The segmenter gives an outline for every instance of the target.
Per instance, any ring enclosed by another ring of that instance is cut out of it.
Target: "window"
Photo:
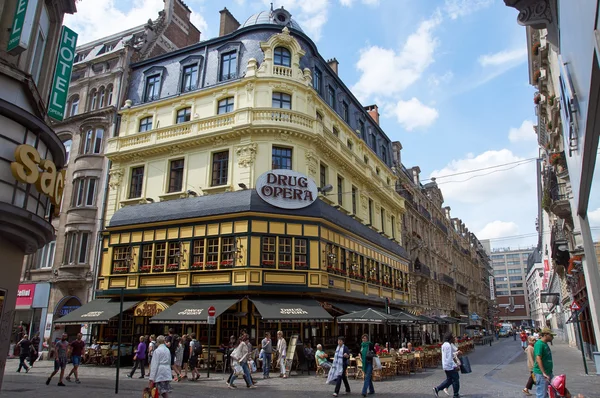
[[[96,90],[92,90],[92,91],[90,94],[90,101],[89,110],[91,111],[96,109],[97,103],[97,92]]]
[[[192,251],[192,260],[191,269],[201,269],[204,267],[205,239],[200,239],[193,242]]]
[[[86,140],[85,138],[84,148],[82,152],[86,154],[97,154],[102,153],[102,146],[103,134],[104,130],[101,128],[89,129],[86,134]]]
[[[70,117],[77,115],[78,111],[79,103],[79,97],[80,96],[76,95],[71,99],[70,105],[69,114]]]
[[[396,221],[395,216],[392,215],[391,218],[391,231],[392,239],[396,239],[395,228]]]
[[[339,130],[335,127],[333,127],[332,130],[333,134],[337,137],[339,137]]]
[[[387,149],[385,145],[382,145],[381,148],[381,157],[382,161],[386,164],[388,163],[388,160]]]
[[[304,269],[308,268],[307,259],[307,240],[305,239],[295,238],[294,247],[294,260],[296,269]]]
[[[274,92],[272,96],[272,107],[274,108],[287,109],[291,109],[291,96],[288,94],[278,92]]]
[[[218,265],[219,243],[219,238],[211,238],[207,240],[207,247],[208,249],[207,254],[207,258],[206,269],[216,269]]]
[[[146,78],[145,95],[144,102],[153,101],[159,99],[160,91],[160,86],[161,80],[160,75],[153,75]]]
[[[73,190],[74,194],[72,197],[72,207],[79,207],[94,206],[95,198],[95,191],[97,183],[97,178],[80,178],[75,180],[73,184]]]
[[[314,69],[313,82],[313,87],[320,95],[321,93],[322,77],[322,73],[319,69],[315,67]]]
[[[215,186],[226,185],[228,180],[228,163],[229,151],[223,151],[221,152],[213,153],[212,172],[212,177],[211,186]]]
[[[494,270],[494,275],[504,275],[506,274],[506,270],[504,269],[500,269],[498,270]]]
[[[276,242],[275,237],[268,237],[266,236],[262,238],[261,263],[262,267],[269,267],[274,268],[275,264],[275,250]]]
[[[320,181],[320,187],[323,188],[327,183],[327,166],[321,163],[320,166],[320,175],[319,173]]]
[[[56,241],[52,241],[47,244],[43,247],[38,250],[35,255],[34,262],[35,269],[52,268],[53,264],[55,251]]]
[[[153,117],[151,115],[150,117],[146,117],[140,120],[139,127],[139,132],[143,132],[151,130],[152,128]]]
[[[36,40],[35,44],[34,55],[32,58],[32,63],[30,68],[31,74],[36,84],[39,84],[39,80],[40,74],[44,60],[44,55],[46,47],[47,39],[50,28],[50,20],[46,6],[43,5],[38,26],[36,30],[37,31]]]
[[[188,107],[178,111],[177,114],[176,122],[177,124],[181,123],[188,122],[191,120],[191,109],[192,108]]]
[[[131,254],[131,246],[124,246],[120,247],[113,247],[112,268],[113,266],[112,273],[126,273],[129,271]]]
[[[169,184],[168,191],[169,193],[174,192],[181,192],[183,184],[184,159],[177,159],[179,160],[174,160],[170,162]]]
[[[508,291],[497,291],[496,294],[498,296],[507,296],[509,295]]]
[[[381,221],[380,219],[381,225],[381,232],[384,233],[385,233],[385,211],[382,207],[380,213]]]
[[[361,138],[364,139],[366,138],[365,133],[365,124],[361,119],[359,122],[359,130]]]
[[[342,103],[342,116],[345,122],[348,123],[349,123],[349,109],[348,102],[347,104],[344,100]]]
[[[347,145],[350,150],[354,149],[353,148],[353,143],[352,141],[348,139],[347,141]]]
[[[113,87],[114,86],[111,85],[107,86],[107,106],[109,106],[112,104],[113,96]]]
[[[292,170],[292,148],[272,147],[272,169],[285,169]]]
[[[236,78],[237,76],[237,55],[235,51],[221,55],[221,62],[220,81],[224,81]]]
[[[100,98],[99,103],[100,103],[99,108],[103,108],[105,105],[105,99],[106,95],[104,87],[101,87],[99,91],[100,95]]]
[[[511,283],[510,286],[512,288],[521,288],[523,287],[523,283]]]
[[[496,284],[496,288],[499,289],[503,289],[508,288],[508,284]]]
[[[142,195],[142,191],[144,176],[144,166],[138,166],[140,167],[135,167],[131,169],[131,178],[129,196],[130,199],[135,198],[140,198]]]
[[[524,294],[524,290],[512,290],[512,292],[511,292],[513,295]]]
[[[372,199],[369,199],[368,202],[369,221],[369,225],[370,227],[373,223],[373,203]]]
[[[194,90],[198,87],[198,65],[190,65],[183,68],[182,84],[181,91],[186,92]]]
[[[292,238],[284,237],[279,237],[279,268],[288,269],[292,269]]]
[[[155,272],[162,272],[165,270],[166,252],[166,243],[162,242],[164,243],[156,243],[155,246],[155,254],[154,265],[152,271]]]
[[[509,279],[509,281],[521,281],[523,280],[522,276],[510,276]]]
[[[66,155],[65,160],[65,165],[68,164],[69,159],[72,146],[72,141],[73,140],[69,139],[65,141],[64,140],[63,144],[65,148]]]
[[[64,255],[64,264],[85,263],[88,261],[88,256],[89,232],[69,232],[66,236],[66,243]]]
[[[218,114],[223,114],[228,113],[233,111],[234,107],[234,98],[232,97],[228,97],[230,98],[223,99],[219,101],[218,106]]]
[[[344,179],[340,176],[338,174],[337,181],[337,195],[338,205],[342,206],[343,204],[343,191]]]
[[[151,267],[152,263],[153,251],[153,245],[151,244],[144,244],[141,251],[142,255],[141,260],[139,272],[150,272]]]
[[[520,269],[509,269],[508,272],[508,274],[521,274],[522,272],[522,270]]]
[[[234,257],[235,251],[234,237],[222,237],[221,254],[221,268],[229,268],[235,265]]]
[[[181,244],[178,242],[168,242],[168,254],[167,271],[177,271],[179,268],[181,249]]]
[[[291,58],[290,51],[287,49],[283,47],[277,47],[274,51],[274,64],[282,66],[291,67]]]
[[[357,212],[358,191],[358,189],[354,186],[352,186],[352,212],[355,216]]]
[[[327,100],[330,107],[335,110],[335,91],[334,87],[330,86],[328,86],[328,95]]]

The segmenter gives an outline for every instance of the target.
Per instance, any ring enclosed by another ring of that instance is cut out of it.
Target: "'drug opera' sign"
[[[280,169],[282,170],[272,170],[259,176],[256,183],[256,188],[259,195],[265,202],[277,207],[287,209],[298,209],[306,207],[313,203],[317,199],[318,193],[317,186],[313,180],[302,174],[292,170]]]

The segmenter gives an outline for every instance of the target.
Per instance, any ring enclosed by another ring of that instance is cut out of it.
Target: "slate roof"
[[[251,16],[237,29],[241,29],[248,26],[266,24],[271,24],[278,25],[278,23],[274,21],[271,15],[272,11],[262,11]],[[294,19],[290,18],[289,27],[297,30],[303,32],[300,26]]]
[[[408,261],[409,257],[406,251],[403,247],[378,233],[360,222],[331,206],[319,199],[309,206],[302,209],[293,210],[277,208],[268,204],[261,199],[255,190],[241,190],[239,191],[231,192],[138,205],[126,206],[118,210],[112,217],[109,224],[109,228],[116,227],[188,219],[246,212],[252,212],[322,218],[333,223],[343,229],[354,232],[370,242],[402,257]]]

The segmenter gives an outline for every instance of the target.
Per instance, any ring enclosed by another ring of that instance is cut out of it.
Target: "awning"
[[[440,320],[430,317],[423,315],[416,315],[417,319],[418,317],[418,322],[422,324],[438,324],[442,323]]]
[[[278,299],[256,298],[249,299],[254,303],[263,321],[268,322],[308,322],[313,321],[317,322],[326,321],[328,322],[334,319],[317,301],[308,299]]]
[[[341,323],[360,323],[373,324],[400,323],[400,321],[396,318],[391,315],[388,315],[382,312],[368,308],[368,309],[360,311],[353,312],[349,314],[343,315],[337,317],[337,321]]]
[[[233,305],[237,303],[240,299],[203,299],[201,300],[180,300],[168,308],[150,319],[150,323],[174,323],[197,324],[206,324],[208,321],[207,316],[208,307],[215,306],[215,317],[219,316]]]
[[[111,301],[111,299],[96,299],[86,304],[64,316],[54,321],[55,324],[64,324],[68,325],[85,324],[107,324],[110,319],[118,315],[120,311],[120,301]],[[135,306],[140,301],[128,301],[123,303],[123,312]]]
[[[410,314],[404,311],[400,311],[394,310],[394,312],[390,315],[395,318],[400,322],[405,323],[418,323],[420,322],[419,317]]]
[[[366,309],[371,308],[375,309],[375,310],[383,313],[384,312],[384,308],[383,307],[379,308],[374,306],[365,305],[350,303],[332,303],[333,306],[344,312],[348,314],[354,312],[366,310]]]
[[[443,317],[442,317],[437,316],[433,318],[436,319],[440,321],[440,323],[445,324],[457,324],[461,322],[460,320],[452,317],[447,316]]]

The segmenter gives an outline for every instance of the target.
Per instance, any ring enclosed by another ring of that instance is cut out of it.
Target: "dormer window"
[[[160,91],[160,75],[153,75],[146,78],[145,95],[145,100],[146,102],[155,100],[159,99]]]
[[[221,55],[221,69],[219,79],[220,81],[224,81],[233,79],[237,77],[237,53],[234,51],[226,53]]]
[[[194,90],[198,87],[198,82],[199,70],[198,65],[190,65],[183,68],[182,87],[181,91],[186,92]]]
[[[289,50],[283,47],[277,47],[274,51],[274,64],[287,67],[291,67],[291,55]]]

